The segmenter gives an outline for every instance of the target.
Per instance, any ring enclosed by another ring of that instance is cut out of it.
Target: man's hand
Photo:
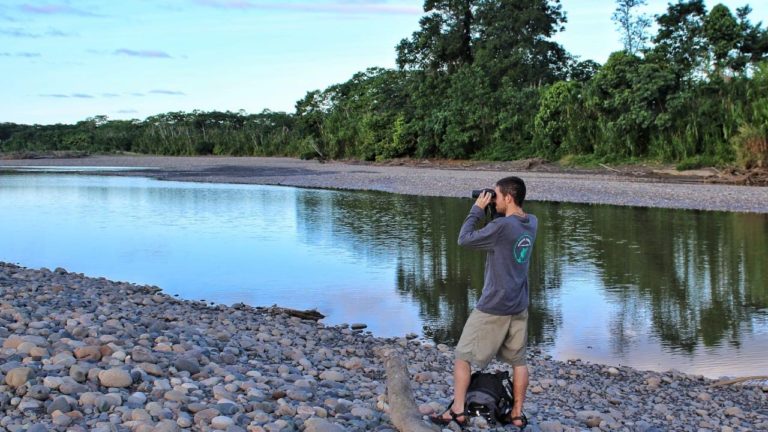
[[[475,203],[475,205],[484,210],[485,210],[486,206],[493,200],[491,193],[484,191],[478,197]]]

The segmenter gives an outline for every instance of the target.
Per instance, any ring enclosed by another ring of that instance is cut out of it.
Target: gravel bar
[[[398,338],[378,338],[360,329],[363,323],[334,326],[287,316],[278,309],[182,300],[164,294],[159,288],[84,276],[61,269],[31,269],[0,262],[0,430],[13,432],[72,431],[210,431],[291,432],[394,431],[386,391],[386,377],[382,354],[396,352],[407,359],[416,405],[424,418],[443,409],[450,402],[452,349],[444,345],[435,345],[409,334]],[[533,348],[528,355],[531,378],[525,409],[532,432],[620,431],[637,432],[680,431],[768,431],[765,386],[714,386],[710,379],[674,372],[644,372],[625,367],[610,367],[578,361],[557,362]],[[506,430],[475,418],[468,430]]]
[[[165,180],[279,185],[316,188],[371,190],[427,196],[468,197],[470,190],[492,185],[498,179],[507,175],[518,175],[527,182],[530,200],[720,211],[762,213],[768,213],[768,187],[708,184],[701,181],[689,182],[651,178],[638,178],[607,174],[580,174],[525,171],[513,171],[457,169],[348,163],[335,161],[324,163],[287,158],[225,157],[100,156],[63,159],[33,159],[0,161],[0,170],[18,167],[104,167],[108,175],[140,175]],[[143,168],[124,171],[113,171],[118,167]]]

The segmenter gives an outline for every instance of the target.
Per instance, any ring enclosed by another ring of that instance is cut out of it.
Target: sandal
[[[430,421],[436,425],[445,426],[449,425],[451,422],[455,422],[457,424],[462,428],[466,425],[468,420],[467,418],[468,414],[465,412],[456,413],[452,411],[450,407],[448,409],[438,416],[430,416]],[[447,419],[442,416],[448,412],[451,418]],[[463,420],[459,421],[459,417],[463,417]]]
[[[511,417],[511,413],[510,412],[510,417],[508,419],[508,424],[512,424],[514,426],[518,427],[521,431],[525,429],[526,428],[528,424],[528,420],[524,413],[520,412],[522,413],[518,416]],[[516,421],[521,421],[522,424],[519,426],[514,425],[515,420]]]

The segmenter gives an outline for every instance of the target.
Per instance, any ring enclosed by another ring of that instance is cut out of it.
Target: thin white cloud
[[[0,28],[0,35],[2,35],[19,38],[30,38],[34,39],[46,37],[66,37],[75,36],[76,34],[62,31],[57,29],[51,28],[43,32],[36,32],[20,28]]]
[[[54,94],[42,94],[38,95],[41,97],[62,98],[73,98],[90,99],[94,98],[94,96],[89,94],[84,93],[80,93],[64,94],[56,93]]]
[[[120,109],[122,110],[117,110],[116,113],[123,114],[133,114],[138,113],[138,110],[132,109]]]
[[[17,52],[13,53],[9,52],[0,52],[0,56],[5,57],[13,57],[32,58],[41,57],[41,53],[29,52]]]
[[[57,4],[36,5],[24,4],[19,6],[20,11],[27,14],[40,15],[74,15],[92,17],[97,17],[101,15],[88,11],[71,7],[72,6]]]
[[[180,91],[171,90],[163,89],[157,89],[149,91],[150,94],[172,95],[185,95],[185,93]]]
[[[172,58],[172,56],[164,51],[156,50],[136,50],[124,48],[114,50],[113,55],[122,55],[135,57],[150,58]]]
[[[38,95],[42,97],[65,98],[95,98],[99,97],[104,98],[114,98],[121,97],[121,95],[117,93],[105,92],[96,96],[88,93],[76,93],[66,94],[60,93],[42,94]],[[143,97],[149,94],[179,96],[186,96],[186,93],[177,90],[161,89],[154,89],[145,93],[139,92],[132,92],[127,94],[131,96]],[[0,52],[0,57],[5,56],[13,56],[13,53]]]
[[[14,28],[0,28],[0,35],[11,36],[9,37],[26,38],[38,38],[42,35],[27,31],[22,29]]]
[[[248,10],[270,10],[300,12],[346,14],[400,14],[417,15],[423,12],[421,7],[398,4],[390,4],[386,2],[374,0],[342,1],[328,2],[324,1],[300,3],[290,3],[279,1],[233,0],[193,0],[197,5],[221,9]]]
[[[43,35],[47,36],[58,37],[67,37],[76,36],[77,34],[78,33],[66,32],[55,29],[50,29]]]
[[[18,20],[8,15],[7,15],[0,10],[0,21],[17,22]]]

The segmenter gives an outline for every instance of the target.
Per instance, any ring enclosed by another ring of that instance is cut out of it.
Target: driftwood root
[[[401,432],[430,432],[441,431],[436,426],[424,422],[416,406],[413,396],[410,383],[411,377],[408,371],[405,359],[400,355],[394,352],[389,352],[384,354],[385,358],[387,397],[390,408],[390,416],[395,427]]]

